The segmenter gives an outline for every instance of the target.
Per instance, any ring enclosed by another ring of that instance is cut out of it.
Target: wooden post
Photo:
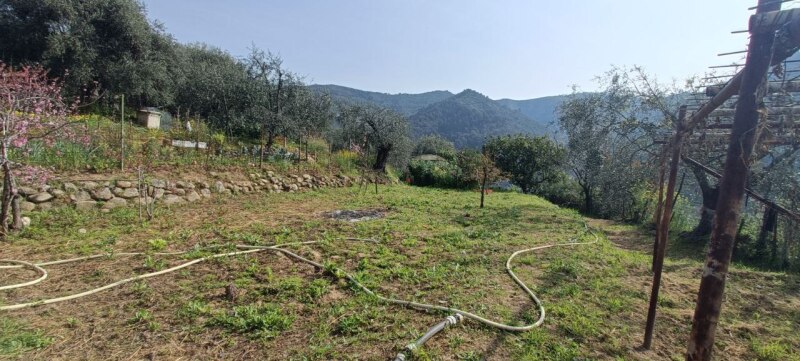
[[[650,349],[652,342],[658,298],[662,273],[665,250],[668,238],[668,230],[674,204],[674,196],[680,159],[684,137],[687,133],[687,129],[685,126],[686,106],[681,106],[678,117],[676,134],[673,139],[671,146],[672,153],[670,161],[670,171],[668,177],[667,189],[664,200],[664,204],[656,231],[658,243],[655,251],[653,263],[653,271],[654,273],[643,346],[644,349]]]
[[[757,127],[763,105],[759,105],[766,89],[765,84],[767,72],[769,68],[775,36],[774,31],[761,34],[752,34],[738,97],[731,136],[722,177],[719,183],[719,195],[710,243],[710,247],[703,270],[693,321],[693,325],[688,344],[686,360],[711,360],[716,328],[720,315],[726,278],[737,231],[737,224],[741,215],[741,205],[749,168],[749,162],[757,136]],[[772,0],[759,0],[758,13],[780,9],[780,2]]]
[[[666,169],[666,154],[667,150],[666,148],[662,150],[659,162],[658,189],[658,198],[656,208],[654,214],[653,223],[656,229],[653,248],[651,270],[655,271],[656,256],[660,239],[658,229],[660,223],[661,215],[663,211],[664,197],[663,195],[664,191],[664,185]]]
[[[123,93],[121,96],[121,116],[120,120],[121,134],[120,132],[121,138],[120,137],[121,147],[120,166],[120,170],[124,172],[125,145],[125,136],[124,129],[125,121],[124,123],[125,101],[125,97]]]

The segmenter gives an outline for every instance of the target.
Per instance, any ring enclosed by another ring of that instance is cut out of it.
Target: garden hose
[[[600,238],[584,224],[585,232],[591,233],[594,237],[593,241],[583,242],[575,242],[575,238],[569,242],[539,246],[516,251],[507,260],[505,266],[508,273],[515,282],[533,301],[538,309],[539,317],[535,322],[527,325],[519,326],[510,325],[490,320],[473,313],[454,308],[410,301],[383,296],[376,293],[359,282],[351,275],[335,267],[328,267],[318,262],[308,259],[288,250],[282,247],[316,244],[320,241],[309,241],[267,246],[237,245],[238,251],[216,254],[192,260],[160,271],[143,274],[128,278],[100,287],[71,295],[25,303],[0,306],[0,311],[16,310],[29,307],[56,303],[88,296],[127,283],[173,272],[207,260],[266,251],[278,252],[320,269],[325,269],[336,277],[345,278],[368,295],[372,296],[383,302],[400,305],[411,308],[454,313],[453,320],[449,318],[433,327],[421,338],[415,342],[412,348],[420,346],[431,337],[442,330],[457,323],[463,316],[491,327],[507,331],[518,332],[528,331],[542,324],[545,318],[545,310],[542,303],[524,282],[519,279],[512,269],[511,263],[518,255],[552,247],[563,246],[585,245],[597,243]],[[0,269],[27,267],[36,270],[41,276],[35,280],[23,283],[0,287],[0,290],[29,286],[40,282],[47,277],[47,272],[42,266],[75,262],[110,256],[115,254],[101,254],[89,256],[35,264],[27,262],[14,260],[0,260],[0,263],[15,263],[10,266],[0,266]],[[350,238],[344,238],[343,240],[353,241],[378,242],[372,239]],[[116,253],[116,255],[142,255],[147,253]],[[184,251],[164,254],[173,255],[185,254],[190,251]]]
[[[464,318],[461,314],[456,313],[448,317],[444,320],[432,327],[420,338],[409,344],[401,351],[395,357],[394,361],[406,361],[406,354],[413,354],[414,350],[419,348],[432,337],[445,329],[455,325],[461,322],[463,322]]]

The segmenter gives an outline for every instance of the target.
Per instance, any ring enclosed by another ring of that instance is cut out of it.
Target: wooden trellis
[[[651,346],[663,263],[674,199],[678,168],[684,144],[714,138],[727,139],[727,154],[724,168],[719,177],[719,194],[709,250],[704,268],[686,356],[686,360],[710,360],[715,331],[720,312],[725,283],[742,206],[741,202],[746,189],[746,178],[749,171],[749,160],[762,128],[774,130],[761,133],[770,137],[761,140],[762,145],[798,144],[800,140],[794,133],[786,137],[787,129],[793,133],[800,125],[793,123],[792,114],[800,114],[800,107],[780,107],[771,115],[763,100],[766,92],[783,93],[800,91],[800,83],[794,81],[768,82],[768,72],[771,66],[779,65],[795,52],[800,44],[800,10],[779,11],[783,0],[759,0],[756,13],[751,17],[749,31],[751,39],[743,69],[732,76],[725,85],[707,88],[705,94],[712,97],[690,113],[685,105],[681,109],[676,131],[666,143],[661,163],[659,197],[655,220],[657,229],[654,243],[653,266],[654,274],[643,347],[648,350]],[[776,209],[781,208],[783,213],[797,220],[797,214],[762,197],[762,201],[770,203]],[[736,96],[735,108],[720,109],[726,102]],[[666,192],[663,190],[666,175]],[[669,173],[664,167],[669,163]],[[697,129],[703,132],[693,134]]]

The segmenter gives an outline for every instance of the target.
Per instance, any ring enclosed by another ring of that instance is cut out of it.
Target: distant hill
[[[412,115],[422,108],[436,102],[452,97],[453,93],[446,91],[434,91],[418,94],[392,94],[360,90],[337,85],[311,85],[310,88],[319,92],[327,92],[336,100],[368,102],[392,109],[408,116]]]
[[[459,148],[469,147],[474,148],[480,147],[488,136],[516,133],[546,134],[546,129],[541,124],[518,111],[512,110],[489,98],[475,91],[468,89],[456,95],[421,109],[416,113],[409,117],[412,132],[418,137],[430,134],[438,134],[452,141]]]
[[[559,95],[525,100],[499,99],[497,102],[510,109],[519,111],[526,116],[535,120],[544,126],[549,130],[554,131],[557,129],[557,108],[563,101],[567,99],[568,95]]]
[[[473,90],[467,90],[455,95],[448,91],[434,91],[418,94],[391,94],[367,91],[336,85],[310,85],[314,91],[329,93],[335,100],[350,102],[365,102],[393,109],[409,117],[412,133],[416,137],[432,134],[438,134],[454,142],[457,147],[479,147],[487,136],[517,133],[526,133],[538,135],[554,135],[558,129],[555,124],[557,107],[568,96],[564,95],[524,100],[513,100],[509,99],[493,100]]]

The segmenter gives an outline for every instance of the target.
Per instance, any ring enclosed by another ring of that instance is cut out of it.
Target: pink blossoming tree
[[[44,169],[23,164],[16,160],[11,159],[12,150],[19,149],[24,151],[24,147],[31,141],[39,141],[46,146],[52,146],[57,139],[75,139],[75,131],[68,119],[68,115],[75,110],[78,102],[68,103],[62,97],[62,83],[58,80],[49,79],[46,70],[40,67],[25,67],[16,70],[0,62],[0,168],[3,175],[3,189],[0,201],[0,237],[5,237],[10,229],[20,228],[19,198],[16,182],[17,177],[30,184],[46,182],[47,173]],[[9,210],[13,215],[13,220],[9,226]]]

